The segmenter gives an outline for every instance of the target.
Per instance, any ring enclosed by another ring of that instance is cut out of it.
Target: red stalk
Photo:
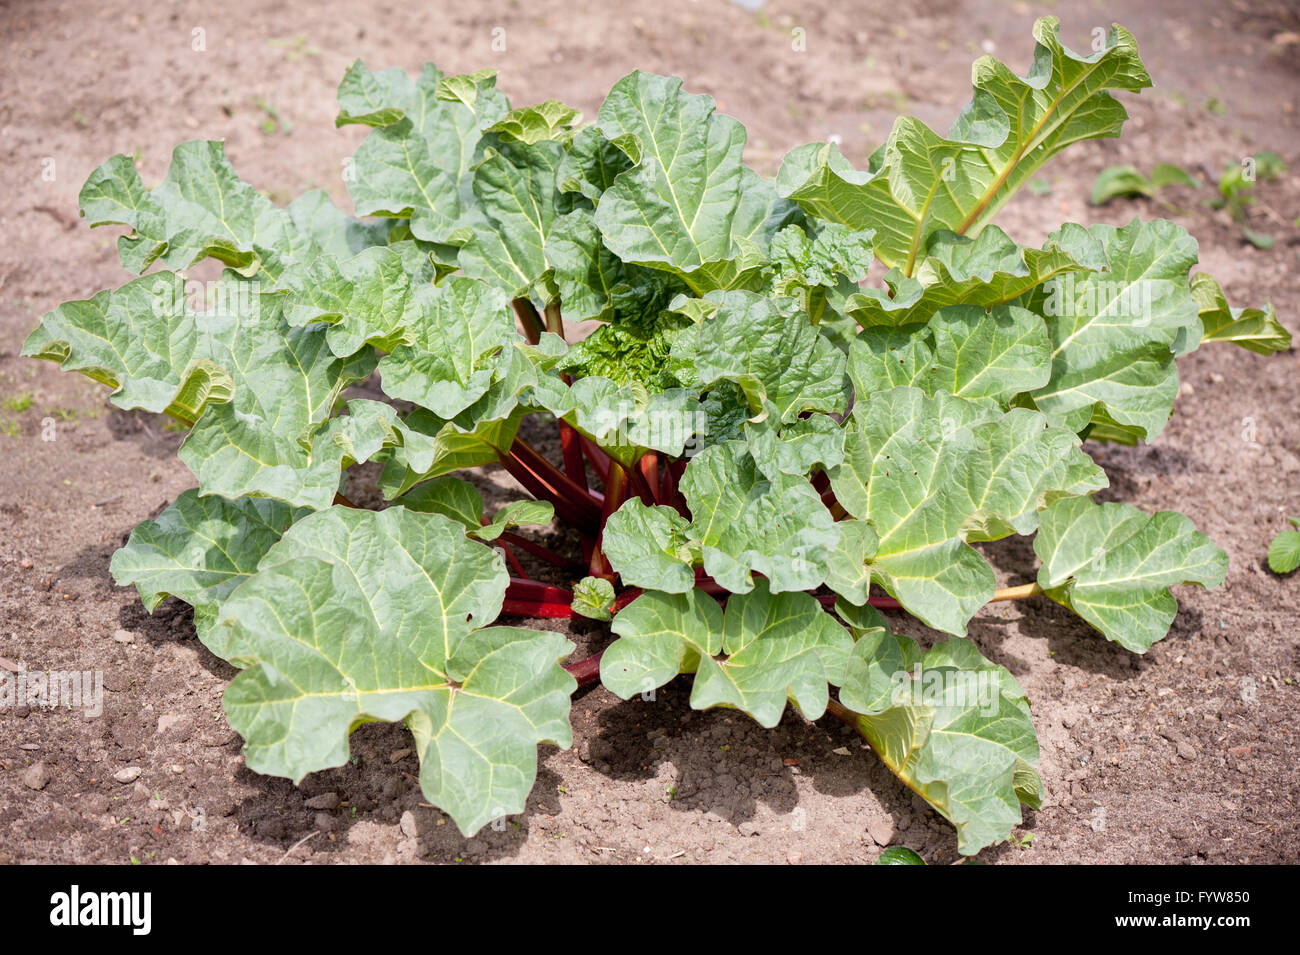
[[[647,506],[654,506],[657,502],[652,485],[648,481],[639,463],[627,471],[631,491]]]
[[[499,539],[556,567],[564,568],[583,567],[585,564],[512,532],[503,532]]]
[[[502,612],[519,616],[545,618],[570,618],[574,615],[571,607],[573,596],[571,591],[532,580],[511,577],[506,592]]]
[[[607,484],[611,460],[609,456],[593,442],[584,436],[580,436],[580,445],[588,461],[603,484]]]
[[[536,345],[540,342],[540,335],[543,328],[543,323],[535,307],[529,299],[520,297],[512,300],[511,305],[523,328],[526,337],[531,344]]]
[[[600,675],[600,661],[604,651],[601,651],[593,655],[570,664],[566,664],[562,667],[577,680],[579,688],[599,681]]]
[[[510,454],[501,454],[499,459],[504,469],[514,477],[536,498],[549,501],[554,505],[557,515],[584,533],[593,535],[599,531],[599,513],[589,499],[579,503],[560,494],[557,490],[528,468],[522,461]]]
[[[603,503],[603,495],[579,485],[562,472],[523,439],[516,437],[509,453],[523,463],[526,467],[561,494],[575,504],[581,506],[589,506],[598,511]]]
[[[557,419],[561,440],[566,475],[584,491],[589,491],[586,473],[584,456],[579,434],[572,426],[562,419]]]
[[[638,471],[646,487],[646,493],[651,500],[645,500],[643,495],[643,502],[648,505],[660,503],[659,492],[661,486],[660,475],[659,457],[656,452],[650,451],[644,454],[638,463]]]
[[[589,567],[590,574],[613,582],[615,577],[614,571],[602,551],[603,529],[609,518],[622,504],[626,499],[628,487],[628,472],[616,462],[611,461],[609,479],[603,504],[601,518],[601,531],[597,538],[596,545],[591,556]]]
[[[526,571],[515,553],[507,543],[498,538],[497,545],[501,548],[514,572],[524,579],[529,579]]]

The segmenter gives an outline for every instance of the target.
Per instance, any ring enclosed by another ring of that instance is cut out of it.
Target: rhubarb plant
[[[902,782],[952,822],[965,855],[1002,840],[1043,797],[1029,700],[1013,676],[965,637],[970,620],[993,600],[1055,600],[1125,650],[1141,653],[1166,634],[1178,609],[1171,586],[1221,584],[1228,559],[1186,516],[1093,499],[1108,483],[1083,442],[1150,442],[1167,424],[1178,389],[1177,358],[1212,340],[1267,354],[1290,344],[1271,308],[1233,309],[1211,277],[1196,274],[1197,241],[1170,221],[1087,227],[1066,222],[1039,248],[1019,244],[991,220],[1044,163],[1073,142],[1118,135],[1127,113],[1113,95],[1151,85],[1130,33],[1114,26],[1103,48],[1083,57],[1065,48],[1050,17],[1036,24],[1033,68],[1022,78],[989,56],[974,65],[974,95],[946,136],[904,117],[861,169],[825,142],[793,149],[771,180],[744,163],[745,128],[676,78],[633,72],[616,83],[591,123],[558,101],[512,109],[488,70],[461,76],[350,66],[340,87],[338,123],[370,127],[345,173],[356,219],[316,190],[281,208],[238,178],[218,141],[180,144],[164,180],[149,188],[126,155],[94,171],[79,198],[89,224],[126,226],[117,250],[133,281],[47,313],[22,350],[105,383],[117,408],[168,415],[189,430],[178,453],[198,484],[132,533],[110,568],[152,610],[169,596],[192,604],[199,639],[239,669],[224,698],[252,770],[297,779],[347,761],[349,732],[366,721],[404,722],[418,748],[422,792],[466,833],[525,808],[541,744],[570,745],[569,696],[596,681],[626,700],[684,676],[694,708],[736,708],[763,725],[830,714],[852,726]],[[1037,580],[1001,589],[980,545],[1015,535],[1033,536]],[[578,660],[556,626],[578,615],[608,625],[604,652]],[[463,471],[502,467],[522,492],[492,512]],[[379,462],[383,506],[357,508],[343,483],[352,466]],[[220,281],[199,286],[185,271],[207,257],[226,266]],[[945,637],[925,644],[897,631],[906,614]],[[547,428],[556,435],[554,461],[536,447]]]

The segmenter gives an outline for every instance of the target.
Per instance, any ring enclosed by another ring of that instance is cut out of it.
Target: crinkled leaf
[[[779,474],[804,476],[815,468],[827,470],[838,465],[843,459],[844,429],[840,423],[828,415],[813,413],[795,420],[784,426],[780,424],[780,417],[769,403],[770,410],[759,422],[745,421],[744,431],[749,451],[762,474],[770,479]]]
[[[1226,553],[1195,528],[1189,518],[1168,510],[1149,515],[1128,505],[1116,503],[1097,504],[1084,497],[1061,499],[1041,514],[1041,525],[1033,547],[1042,562],[1037,581],[1049,597],[1073,611],[1115,643],[1140,654],[1165,635],[1177,612],[1177,602],[1168,587],[1195,583],[1211,589],[1223,583],[1228,561]]]
[[[124,267],[139,274],[157,260],[169,269],[182,269],[209,255],[243,274],[252,275],[264,268],[276,276],[291,261],[296,232],[290,215],[239,178],[225,156],[224,143],[217,141],[189,141],[176,146],[167,176],[155,189],[146,190],[130,156],[117,155],[97,169],[83,187],[79,197],[82,213],[91,225],[126,224],[132,231],[118,240],[119,255]]]
[[[617,176],[631,167],[633,162],[624,151],[606,138],[596,126],[587,126],[575,133],[557,171],[557,178],[560,191],[566,193],[579,193],[595,204]]]
[[[227,629],[232,658],[245,668],[226,691],[225,708],[232,726],[246,738],[245,759],[255,771],[301,780],[306,774],[346,763],[350,730],[367,720],[404,721],[416,737],[424,798],[449,813],[467,836],[500,815],[521,812],[536,774],[536,746],[544,741],[569,746],[568,698],[577,683],[557,664],[573,647],[558,634],[499,627],[477,629],[499,614],[508,578],[500,554],[467,539],[460,524],[436,514],[420,514],[397,507],[378,513],[338,507],[301,520],[263,558],[259,571],[227,598],[217,624]]]
[[[1191,294],[1199,309],[1199,316],[1204,329],[1203,342],[1219,341],[1232,343],[1258,354],[1270,354],[1287,350],[1291,346],[1292,335],[1280,322],[1272,305],[1262,308],[1231,309],[1219,284],[1207,273],[1197,273],[1191,280]]]
[[[955,637],[934,647],[922,657],[912,638],[893,635],[882,627],[863,634],[853,648],[839,700],[857,716],[856,725],[886,766],[957,828],[959,852],[967,856],[1006,838],[1021,819],[1020,802],[1039,807],[1042,787],[1037,774],[1039,751],[1025,695],[1009,672],[985,659],[971,642]]]
[[[500,143],[498,148],[488,148],[473,174],[473,193],[477,201],[477,211],[484,221],[472,224],[472,239],[460,250],[460,263],[466,274],[503,290],[510,298],[526,295],[550,269],[546,257],[547,239],[561,210],[557,203],[556,172],[564,151],[560,143],[544,140],[528,147],[521,143]]]
[[[931,398],[915,388],[902,387],[874,394],[868,402],[855,407],[855,424],[846,437],[844,463],[829,473],[836,498],[851,516],[869,522],[880,540],[868,566],[874,579],[928,625],[952,633],[963,633],[969,617],[993,596],[995,581],[991,569],[967,541],[993,539],[1034,529],[1038,509],[1062,495],[1105,485],[1104,474],[1081,452],[1079,439],[1067,430],[1049,427],[1043,415],[1023,408],[1007,412],[940,393]],[[838,592],[856,603],[865,590],[855,570],[840,572],[850,586]]]
[[[540,104],[514,109],[488,128],[488,132],[496,134],[506,141],[516,141],[531,145],[541,141],[559,139],[581,119],[581,112],[555,99],[550,99]]]
[[[508,360],[515,358],[513,346],[519,338],[506,296],[498,290],[464,277],[454,277],[441,286],[417,297],[414,308],[418,310],[410,331],[411,340],[393,348],[377,365],[386,395],[413,402],[444,418],[453,418],[485,395],[497,376],[507,376],[518,368]]]
[[[837,525],[812,486],[804,477],[779,473],[768,479],[760,472],[745,443],[738,441],[713,445],[692,458],[679,484],[693,516],[689,536],[700,544],[705,571],[732,593],[748,593],[754,586],[750,571],[765,575],[774,593],[813,589],[824,581],[828,558],[839,542]]]
[[[772,403],[784,423],[794,420],[803,411],[838,412],[848,407],[844,355],[812,326],[804,315],[790,308],[791,300],[776,300],[740,290],[713,294],[720,305],[716,316],[684,331],[673,343],[673,362],[691,369],[689,385],[701,388],[722,380],[734,381],[744,390],[754,415],[762,414],[765,402]]]
[[[609,581],[602,578],[586,576],[574,585],[572,608],[573,612],[582,616],[601,621],[608,621],[612,619],[612,610],[615,599],[614,587]]]
[[[301,272],[286,276],[285,319],[294,326],[318,322],[330,324],[326,337],[332,351],[341,357],[350,356],[369,343],[387,352],[414,339],[412,328],[420,323],[428,298],[432,297],[435,268],[425,252],[410,240],[391,246],[371,248],[344,260],[328,255],[319,257]]]
[[[1135,428],[1146,441],[1162,431],[1179,388],[1174,356],[1193,349],[1201,337],[1201,326],[1188,284],[1188,272],[1197,259],[1197,243],[1183,228],[1161,219],[1147,224],[1135,220],[1123,228],[1097,224],[1087,229],[1069,223],[1049,240],[1098,272],[1062,275],[1028,299],[1029,306],[1045,315],[1052,348],[1052,374],[1047,384],[1030,392],[1036,406],[1055,422],[1082,432],[1098,405],[1117,423]]]
[[[697,589],[676,596],[648,591],[619,613],[610,627],[621,637],[605,651],[601,666],[602,683],[623,698],[661,686],[681,672],[696,672],[690,705],[698,710],[722,705],[743,710],[767,728],[777,725],[789,699],[811,720],[822,716],[828,703],[828,683],[841,683],[852,640],[847,631],[810,596],[802,593],[771,594],[761,580],[752,592],[730,597],[724,614],[713,599]]]
[[[418,408],[403,420],[404,442],[401,447],[394,448],[387,460],[380,478],[380,487],[389,499],[402,495],[421,482],[462,469],[497,463],[513,442],[522,418],[522,412],[517,412],[503,418],[471,421],[462,426],[459,420],[447,421],[424,409]]]
[[[489,71],[458,78],[445,77],[431,64],[426,64],[418,78],[405,84],[394,81],[390,88],[396,98],[385,102],[381,109],[401,109],[403,118],[373,130],[356,151],[345,177],[358,214],[408,218],[412,234],[419,239],[460,245],[470,235],[461,218],[468,212],[462,187],[478,151],[482,130],[504,116],[509,107],[494,86],[494,74]],[[460,80],[452,89],[447,84],[453,79]]]
[[[292,524],[311,511],[272,500],[252,498],[229,500],[215,495],[202,497],[193,489],[184,492],[156,518],[136,525],[126,545],[114,553],[109,569],[119,586],[135,585],[147,610],[151,612],[168,596],[173,596],[195,607],[195,621],[200,639],[218,656],[222,649],[209,635],[219,605],[242,581],[255,572],[261,558]]]
[[[1059,41],[1059,20],[1046,16],[1035,23],[1036,51],[1029,75],[1021,79],[989,55],[973,65],[974,97],[955,122],[947,140],[910,116],[898,119],[873,171],[865,174],[846,169],[826,152],[801,152],[784,178],[784,194],[801,202],[809,212],[851,227],[876,229],[875,254],[882,262],[912,275],[930,235],[941,229],[974,236],[1037,169],[1068,145],[1082,140],[1117,136],[1128,114],[1106,90],[1138,91],[1151,85],[1130,33],[1113,25],[1101,50],[1082,57],[1065,48]]]
[[[692,556],[687,537],[688,522],[673,508],[663,505],[647,506],[638,498],[631,498],[610,516],[604,527],[602,539],[603,551],[611,566],[621,577],[624,585],[676,594],[689,592],[694,585],[695,577],[691,566]]]
[[[916,278],[907,278],[896,268],[884,277],[889,291],[868,288],[850,295],[842,307],[860,326],[897,326],[927,322],[940,309],[959,304],[989,307],[1010,302],[1057,276],[1086,269],[1066,252],[1053,246],[1040,250],[1019,246],[997,226],[988,226],[973,239],[944,230],[934,233],[929,239],[926,256],[916,270]]]
[[[746,137],[743,126],[729,117],[714,114],[715,104],[710,96],[683,93],[681,79],[634,72],[615,83],[600,110],[597,124],[602,134],[625,152],[635,165],[620,175],[600,195],[595,218],[609,248],[624,261],[670,270],[686,277],[709,265],[733,259],[739,253],[731,233],[741,198],[742,167],[741,156]]]
[[[648,590],[616,615],[610,629],[619,636],[603,653],[600,668],[602,685],[621,698],[628,699],[638,693],[648,693],[670,681],[680,673],[695,673],[702,658],[711,658],[721,653],[723,646],[723,610],[715,600],[699,589],[688,589],[671,594]]]
[[[684,287],[667,273],[622,262],[602,241],[590,209],[576,209],[555,220],[546,239],[545,258],[554,271],[554,280],[559,291],[565,319],[571,321],[594,319],[605,321],[622,321],[643,324]]]
[[[1267,557],[1270,569],[1276,574],[1288,574],[1300,566],[1300,530],[1281,531],[1271,542],[1268,551]],[[1290,518],[1291,523],[1300,529],[1300,520]]]

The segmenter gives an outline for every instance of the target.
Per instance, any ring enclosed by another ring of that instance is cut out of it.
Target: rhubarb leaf
[[[696,578],[691,567],[692,553],[687,536],[688,523],[675,509],[663,505],[647,506],[638,498],[631,498],[609,517],[604,529],[602,540],[603,551],[611,566],[621,577],[624,585],[676,594],[691,591]]]
[[[1291,530],[1281,532],[1274,537],[1269,547],[1267,557],[1270,569],[1275,573],[1281,575],[1290,573],[1300,566],[1300,530]],[[1300,520],[1288,518],[1296,528],[1300,528]]]
[[[1197,243],[1183,228],[1161,219],[1147,224],[1136,220],[1122,228],[1099,224],[1086,229],[1070,223],[1048,240],[1098,271],[1063,275],[1026,299],[1029,307],[1045,315],[1053,353],[1049,383],[1030,391],[1034,404],[1055,422],[1081,432],[1098,406],[1117,423],[1133,428],[1143,440],[1150,440],[1165,427],[1179,386],[1174,357],[1196,347],[1202,329],[1188,283],[1188,272],[1197,260]]]
[[[732,593],[748,593],[754,586],[751,571],[765,575],[773,593],[813,589],[825,580],[827,560],[840,541],[836,523],[809,482],[804,477],[778,473],[769,479],[760,472],[745,443],[737,441],[713,445],[695,456],[687,467],[680,484],[693,518],[688,534],[699,543],[705,571]]]
[[[946,139],[911,117],[899,118],[869,173],[857,173],[834,152],[804,148],[782,172],[783,194],[800,202],[807,212],[851,227],[876,229],[875,254],[883,263],[912,275],[931,235],[941,229],[974,236],[1034,172],[1068,145],[1082,140],[1117,136],[1128,113],[1106,90],[1137,91],[1152,85],[1130,33],[1112,25],[1103,48],[1083,58],[1060,44],[1058,19],[1046,16],[1035,23],[1036,51],[1028,76],[1020,78],[990,55],[977,60],[973,70],[974,98],[961,113]]]
[[[1197,305],[1204,330],[1203,342],[1229,342],[1256,353],[1266,355],[1284,351],[1291,347],[1292,335],[1280,322],[1272,305],[1267,305],[1263,308],[1231,308],[1219,284],[1207,273],[1197,273],[1191,280],[1191,294]]]
[[[1037,809],[1041,803],[1041,784],[1037,773],[1039,751],[1025,694],[1009,672],[985,659],[973,643],[953,637],[922,655],[914,641],[879,627],[863,633],[853,648],[839,700],[856,715],[856,726],[888,768],[957,828],[959,853],[969,856],[1008,837],[1012,828],[1021,822],[1021,802]]]
[[[421,766],[420,782],[426,800],[449,813],[466,836],[502,815],[521,812],[536,774],[536,745],[546,742],[570,746],[569,696],[577,683],[557,665],[573,648],[560,634],[502,627],[478,628],[494,619],[502,606],[507,580],[501,556],[483,545],[467,540],[460,525],[440,515],[417,513],[398,507],[378,513],[337,507],[301,520],[263,558],[258,572],[233,592],[222,607],[217,627],[226,629],[233,661],[245,668],[226,690],[225,709],[232,726],[245,738],[244,758],[254,771],[300,780],[309,773],[346,764],[350,731],[365,721],[404,721],[414,734]]]
[[[1110,640],[1140,654],[1166,635],[1179,607],[1168,587],[1193,583],[1212,589],[1223,583],[1228,561],[1226,553],[1195,528],[1187,517],[1167,510],[1150,515],[1128,505],[1116,503],[1096,504],[1084,496],[1060,500],[1041,513],[1041,525],[1033,547],[1042,562],[1037,581],[1050,598],[1071,609]]]
[[[724,614],[713,599],[697,589],[678,596],[648,592],[616,615],[611,627],[620,638],[606,650],[600,667],[604,685],[623,699],[661,686],[681,672],[696,672],[690,703],[695,710],[723,706],[743,710],[768,729],[778,723],[789,699],[810,720],[824,714],[828,699],[828,683],[841,684],[852,643],[849,633],[811,597],[802,593],[770,594],[761,580],[752,592],[730,597]]]
[[[847,409],[848,397],[844,355],[795,309],[793,300],[764,298],[748,291],[732,291],[709,296],[721,306],[713,317],[687,329],[673,342],[672,361],[690,370],[689,386],[703,388],[721,380],[733,381],[745,391],[752,414],[761,415],[766,401],[776,408],[780,421],[789,423],[806,411],[838,412]]]
[[[146,609],[152,612],[167,596],[174,596],[195,608],[195,624],[200,640],[218,656],[226,655],[211,634],[216,612],[222,602],[241,582],[257,571],[258,562],[291,525],[311,511],[272,500],[252,498],[229,500],[214,495],[202,497],[193,488],[184,492],[155,519],[143,521],[133,530],[126,545],[114,553],[109,569],[119,586],[135,585]]]
[[[616,82],[600,109],[597,124],[602,134],[628,156],[634,166],[618,175],[599,197],[595,219],[609,248],[624,261],[674,271],[695,287],[716,287],[711,278],[690,278],[693,274],[735,258],[739,253],[731,231],[741,202],[742,152],[746,137],[744,127],[732,118],[714,113],[715,103],[710,96],[683,93],[681,79],[634,72]]]

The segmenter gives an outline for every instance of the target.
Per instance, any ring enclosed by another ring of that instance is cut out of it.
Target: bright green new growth
[[[1192,276],[1197,242],[1169,221],[1058,229],[1040,249],[1019,245],[990,220],[1041,165],[1074,141],[1118,135],[1127,114],[1109,92],[1150,86],[1131,35],[1115,26],[1104,49],[1083,57],[1064,49],[1051,17],[1037,23],[1034,67],[1022,79],[988,56],[975,64],[975,95],[946,138],[905,117],[860,171],[828,143],[791,150],[773,182],[744,164],[745,127],[675,79],[635,72],[616,83],[590,126],[557,100],[512,110],[488,70],[462,76],[349,67],[339,91],[339,123],[370,127],[345,176],[358,220],[313,191],[281,210],[235,175],[220,143],[182,143],[162,184],[147,189],[127,156],[112,157],[83,187],[80,207],[92,225],[125,224],[118,253],[136,280],[48,313],[22,349],[107,384],[118,407],[167,414],[191,428],[179,454],[199,483],[154,520],[143,522],[111,562],[118,583],[135,584],[150,611],[169,595],[191,604],[204,645],[241,669],[224,701],[252,769],[295,779],[347,761],[349,731],[367,720],[403,722],[414,735],[424,796],[468,833],[525,806],[541,743],[570,744],[569,694],[596,676],[624,699],[690,674],[692,706],[736,708],[773,727],[791,704],[809,720],[831,713],[855,728],[898,778],[955,824],[962,854],[1001,841],[1043,797],[1029,703],[1013,677],[964,638],[969,621],[991,598],[1041,594],[1071,609],[1109,640],[1140,653],[1166,634],[1178,608],[1170,586],[1222,583],[1227,557],[1183,516],[1090,499],[1108,484],[1082,440],[1149,441],[1166,425],[1179,387],[1175,359],[1212,340],[1267,354],[1291,344],[1271,307],[1233,309],[1210,276]],[[978,543],[1034,534],[1039,583],[1000,592]],[[563,665],[573,645],[552,630],[497,625],[498,618],[574,618],[604,621],[615,636],[600,658]],[[531,495],[487,513],[481,492],[453,472],[502,464]],[[349,467],[381,461],[385,510],[356,509],[340,492]],[[877,607],[901,608],[948,637],[928,649],[892,631]],[[532,414],[559,425],[563,470],[518,436]],[[559,555],[519,529],[557,521],[584,546]],[[208,256],[228,266],[220,281],[196,292],[179,271]],[[521,578],[524,551],[557,567],[544,581]],[[565,320],[602,323],[584,342],[567,343]],[[863,284],[875,259],[889,268],[881,288]],[[374,376],[364,399],[350,389]]]
[[[1300,519],[1288,518],[1296,530],[1281,531],[1271,542],[1268,551],[1268,562],[1271,570],[1278,574],[1288,574],[1300,567]]]

